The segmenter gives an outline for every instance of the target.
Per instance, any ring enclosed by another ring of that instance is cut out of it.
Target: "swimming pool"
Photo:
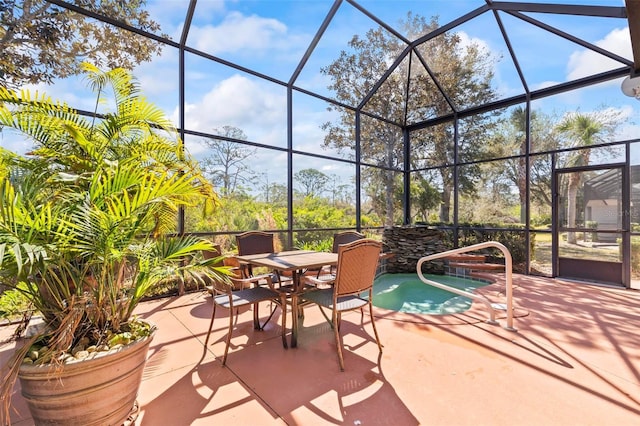
[[[384,274],[375,279],[373,290],[373,306],[406,313],[429,314],[433,315],[461,313],[469,309],[472,303],[471,299],[423,283],[416,274]],[[453,287],[471,292],[475,289],[486,286],[487,282],[444,275],[425,275],[425,278]]]

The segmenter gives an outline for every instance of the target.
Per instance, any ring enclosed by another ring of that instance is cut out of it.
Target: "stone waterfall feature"
[[[424,226],[416,226],[409,225],[405,226],[389,227],[384,229],[383,234],[383,242],[386,246],[385,250],[394,255],[386,260],[386,273],[415,273],[417,263],[420,258],[428,255],[445,251],[448,249],[447,245],[448,237],[444,231]],[[423,273],[444,274],[444,263],[443,259],[438,259],[432,262],[428,262],[423,265]]]

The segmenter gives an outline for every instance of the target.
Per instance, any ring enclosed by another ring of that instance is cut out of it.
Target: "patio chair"
[[[217,258],[221,258],[211,266],[228,266],[234,278],[242,278],[242,272],[239,264],[237,260],[233,257],[222,257],[221,248],[219,244],[216,244],[214,250],[202,250],[203,259],[207,260]],[[234,284],[234,290],[242,289],[242,287],[236,287]],[[208,288],[211,293],[213,289]]]
[[[283,306],[285,296],[274,289],[270,274],[248,278],[230,278],[232,285],[218,280],[210,280],[211,284],[208,288],[212,294],[213,298],[213,306],[211,319],[207,335],[204,346],[206,350],[214,322],[217,308],[220,307],[229,310],[229,324],[225,342],[225,348],[222,363],[225,366],[234,326],[233,315],[234,308],[237,310],[242,307],[252,305],[254,328],[256,330],[263,330],[265,325],[269,322],[275,312],[275,308],[271,310],[268,318],[261,325],[258,311],[259,303],[267,301],[274,302],[276,306]],[[286,348],[286,339],[284,331],[286,324],[286,315],[282,314],[282,324],[283,330],[282,334],[283,344]],[[257,284],[264,280],[267,282],[268,286],[263,286]],[[233,290],[234,287],[242,290]],[[237,313],[235,316],[237,322]]]
[[[236,235],[236,239],[238,255],[249,255],[275,252],[275,234],[261,231],[248,231],[243,233]],[[278,271],[271,271],[272,277],[272,281],[277,282],[280,287],[283,283],[291,282],[291,278],[282,276]],[[242,265],[242,274],[243,278],[249,278],[253,276],[253,269],[251,265]]]
[[[339,246],[343,244],[347,244],[365,238],[365,235],[360,233],[356,231],[343,231],[334,234],[333,239],[333,244],[332,251],[337,254]]]
[[[343,231],[334,234],[333,239],[332,252],[337,254],[339,246],[343,244],[347,244],[364,238],[366,236],[356,231]],[[320,268],[317,272],[317,277],[329,282],[335,280],[335,264],[327,268]]]
[[[374,333],[380,352],[382,352],[382,347],[375,324],[372,303],[372,290],[382,245],[379,241],[363,238],[347,244],[340,245],[338,249],[338,261],[336,271],[336,276],[333,287],[321,289],[317,288],[304,292],[301,297],[306,301],[331,310],[332,314],[330,322],[333,327],[341,371],[344,371],[344,363],[340,330],[341,313],[360,309],[368,305]],[[310,281],[321,281],[314,277],[306,277]]]

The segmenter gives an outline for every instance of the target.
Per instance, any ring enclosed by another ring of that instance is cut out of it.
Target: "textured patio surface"
[[[374,312],[384,351],[380,357],[373,337],[369,317],[365,314],[363,331],[359,312],[346,315],[343,320],[346,372],[339,371],[332,331],[315,307],[307,307],[297,349],[283,349],[280,338],[279,315],[262,331],[253,331],[250,311],[241,313],[225,368],[221,364],[227,321],[225,310],[216,320],[209,348],[203,347],[212,306],[210,297],[202,292],[144,303],[137,313],[159,326],[151,348],[138,398],[141,408],[136,425],[322,425],[326,424],[369,425],[640,425],[640,292],[515,275],[516,332],[506,330],[504,316],[498,326],[484,323],[489,313],[477,302],[466,314],[443,316],[404,315],[378,309]],[[14,426],[33,424],[16,388]],[[484,290],[493,302],[504,302],[503,287],[500,281]],[[0,358],[5,359],[13,343],[0,346]],[[0,330],[2,341],[10,332],[8,326]]]

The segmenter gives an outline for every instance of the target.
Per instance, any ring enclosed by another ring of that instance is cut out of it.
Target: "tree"
[[[574,152],[569,158],[566,167],[581,167],[589,164],[591,152],[588,147],[600,142],[604,141],[604,136],[613,132],[620,121],[620,114],[606,109],[589,114],[578,112],[567,114],[563,120],[558,124],[557,129],[560,133],[568,136],[568,145],[575,147],[581,146],[586,148]],[[568,173],[567,184],[567,225],[570,229],[575,227],[577,214],[576,203],[577,192],[581,182],[581,172]],[[575,231],[568,231],[567,242],[572,245],[577,243]]]
[[[80,73],[79,61],[88,61],[100,67],[111,68],[122,67],[130,70],[139,63],[150,60],[153,55],[161,52],[161,44],[154,41],[108,24],[94,20],[43,0],[0,0],[0,50],[3,54],[0,60],[0,78],[8,88],[16,88],[25,84],[50,83],[56,78],[63,78]],[[83,0],[80,4],[88,10],[126,23],[142,30],[157,33],[160,27],[144,9],[145,0]]]
[[[380,168],[364,168],[362,176],[367,188],[384,190],[384,223],[388,225],[394,223],[394,213],[397,209],[395,194],[403,188],[396,178],[404,163],[402,126],[453,112],[451,108],[425,69],[418,69],[419,60],[414,56],[410,70],[408,57],[388,77],[364,106],[364,111],[397,123],[395,125],[363,115],[360,138],[363,159]],[[455,34],[444,34],[422,44],[416,48],[438,75],[439,82],[456,106],[475,105],[494,98],[494,94],[489,84],[492,77],[492,58],[474,43],[462,47],[461,38]],[[342,51],[339,57],[320,71],[331,79],[329,89],[333,90],[337,99],[346,105],[358,106],[407,45],[382,28],[368,30],[363,39],[355,35],[350,42],[351,52]],[[453,126],[438,128],[445,131],[422,130],[415,143],[412,135],[412,154],[413,166],[428,156],[439,165],[449,164],[452,156]],[[326,132],[323,146],[336,148],[341,152],[352,149],[355,138],[355,113],[342,108],[328,107],[340,111],[340,123],[325,123],[322,127]],[[435,17],[429,23],[425,18],[409,13],[402,25],[408,38],[421,36],[440,27]],[[472,157],[482,150],[482,127],[486,122],[485,116],[468,121],[468,143],[460,146]],[[440,168],[443,184],[442,199],[443,215],[448,218],[454,179],[452,168]],[[459,176],[460,188],[471,189],[477,168],[469,167],[465,176]],[[409,99],[404,95],[407,91],[407,75],[409,79]],[[376,194],[370,194],[371,198],[378,198]]]
[[[294,175],[295,181],[302,186],[302,194],[304,197],[313,196],[318,196],[324,191],[326,186],[329,182],[329,177],[316,169],[309,168],[298,171]]]
[[[428,221],[428,211],[438,206],[440,199],[440,195],[437,189],[432,186],[428,179],[418,173],[412,181],[411,185],[412,201],[412,209],[416,212],[415,216],[421,220],[419,221]]]
[[[254,175],[246,161],[255,156],[257,149],[226,139],[212,138],[207,138],[202,141],[212,150],[212,154],[206,157],[202,162],[202,166],[207,175],[211,177],[212,181],[219,189],[220,194],[226,196],[236,193],[240,189],[240,185],[244,183],[251,183]],[[238,140],[247,140],[247,137],[242,130],[232,126],[224,126],[220,129],[214,129],[214,132],[227,138]]]
[[[510,113],[509,122],[515,131],[514,143],[517,147],[518,159],[512,162],[512,167],[510,171],[511,180],[515,182],[518,189],[520,205],[520,222],[525,224],[527,207],[526,202],[526,183],[527,179],[526,172],[526,163],[527,159],[525,155],[527,151],[527,137],[526,133],[527,125],[527,114],[525,108],[518,106]],[[529,119],[533,122],[536,118],[536,112],[532,111]]]
[[[487,103],[494,99],[496,95],[491,85],[495,63],[498,59],[474,42],[463,47],[459,34],[446,33],[423,44],[420,52],[431,67],[436,70],[440,85],[458,110]],[[481,114],[474,114],[458,121],[458,136],[457,147],[454,147],[454,123],[452,122],[430,127],[422,130],[419,138],[411,137],[413,149],[411,155],[412,166],[417,167],[426,158],[430,166],[440,166],[454,163],[454,148],[457,152],[457,162],[471,162],[481,160],[486,157],[487,141],[496,124],[493,117],[498,111]],[[476,183],[481,177],[481,168],[473,163],[458,168],[444,167],[437,169],[442,183],[440,221],[446,222],[451,220],[451,205],[454,185],[460,195],[467,194],[472,196],[476,189]],[[442,116],[452,112],[449,105],[441,94],[433,81],[425,72],[416,75],[411,82],[413,104],[424,106],[415,109],[414,114],[421,114],[412,121],[420,121],[426,118]],[[430,31],[438,27],[437,21],[432,20]],[[457,172],[457,182],[453,177]]]
[[[501,119],[496,127],[496,133],[490,137],[491,149],[496,157],[510,157],[515,155],[518,157],[500,162],[493,167],[484,170],[490,174],[490,180],[497,180],[504,177],[518,189],[520,208],[520,222],[525,224],[527,207],[526,203],[527,187],[527,140],[526,135],[527,127],[527,119],[526,108],[517,105],[506,117]],[[540,111],[533,110],[529,118],[530,132],[529,145],[540,151],[556,150],[560,143],[554,133],[554,124],[551,118]],[[530,165],[530,201],[551,206],[550,169],[538,159],[534,159]]]
[[[286,184],[270,181],[268,172],[260,173],[261,179],[259,190],[262,195],[257,198],[269,205],[287,208],[288,193]]]
[[[546,206],[550,214],[552,202],[552,163],[550,154],[531,156],[529,167],[530,172],[529,181],[530,201],[531,205]],[[556,126],[558,119],[555,115],[546,114],[539,110],[531,113],[530,130],[530,141],[531,151],[544,152],[555,151],[563,146],[562,139],[556,130]]]
[[[334,207],[336,207],[340,205],[344,208],[348,208],[353,205],[353,189],[354,191],[353,185],[346,184],[340,183],[341,181],[340,176],[333,174],[330,177],[328,190],[330,194],[331,201]]]
[[[287,209],[287,200],[288,194],[287,187],[285,184],[277,183],[272,183],[265,187],[265,191],[268,196],[266,199],[267,204]]]
[[[258,198],[269,205],[287,208],[287,185],[282,183],[274,182],[269,181],[269,173],[261,173],[260,186],[260,192],[265,194]]]

